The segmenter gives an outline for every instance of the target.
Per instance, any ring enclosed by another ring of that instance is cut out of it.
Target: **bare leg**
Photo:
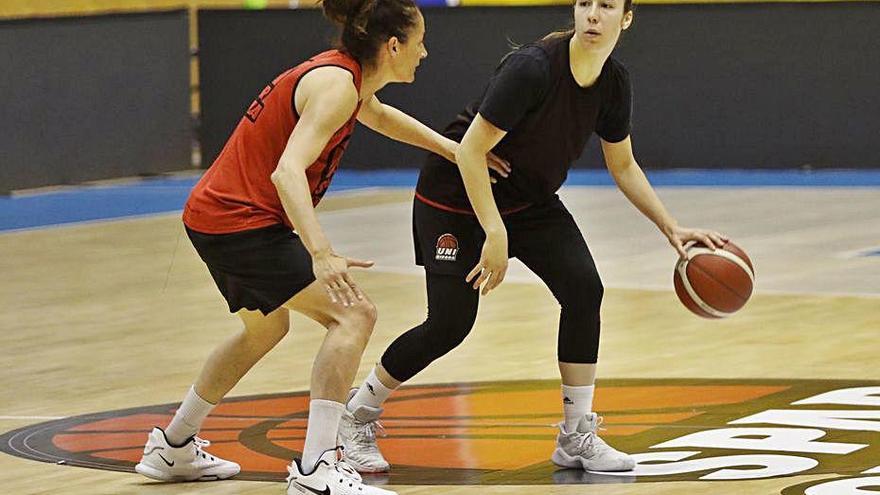
[[[559,367],[563,384],[570,386],[590,386],[595,383],[596,364],[591,364],[569,363],[559,362]]]
[[[196,393],[206,401],[216,404],[227,394],[254,365],[286,335],[289,329],[289,313],[287,309],[281,308],[265,316],[261,312],[242,310],[238,314],[245,324],[243,330],[230,337],[215,349],[205,364],[195,384]]]
[[[328,330],[314,363],[311,381],[311,398],[330,400],[344,404],[360,363],[361,357],[374,327],[377,316],[375,306],[366,298],[349,307],[345,307],[331,302],[325,290],[315,282],[295,296],[286,306],[311,318],[325,326]]]
[[[316,320],[327,328],[327,333],[315,359],[311,377],[309,419],[302,459],[303,466],[317,466],[317,460],[336,447],[339,422],[345,410],[344,403],[360,363],[361,357],[373,329],[376,319],[376,309],[370,301],[365,298],[348,307],[332,302],[322,286],[315,282],[291,299],[286,306]]]
[[[392,390],[397,388],[403,383],[395,379],[385,370],[381,363],[377,364],[375,369],[377,377],[382,384],[387,388]]]

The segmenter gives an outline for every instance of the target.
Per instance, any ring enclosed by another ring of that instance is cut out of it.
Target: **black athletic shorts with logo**
[[[558,197],[555,195],[545,203],[530,206],[520,211],[504,215],[503,220],[507,231],[509,256],[520,260],[552,288],[558,281],[576,274],[596,274],[595,265],[583,236],[573,218]],[[479,262],[485,235],[475,215],[447,211],[427,204],[417,198],[414,202],[413,213],[413,230],[416,264],[424,267],[429,273],[466,276]]]
[[[198,254],[207,266],[218,288],[228,304],[230,312],[235,313],[242,309],[257,310],[267,314],[277,309],[315,280],[311,257],[301,240],[291,229],[281,224],[229,234],[204,234],[186,228],[187,233]]]

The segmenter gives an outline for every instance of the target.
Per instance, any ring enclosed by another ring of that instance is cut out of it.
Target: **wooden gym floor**
[[[687,433],[724,427],[726,422],[830,390],[875,385],[880,376],[877,336],[880,328],[880,255],[880,195],[877,188],[659,188],[660,195],[682,224],[718,228],[748,251],[758,272],[756,294],[741,314],[723,322],[692,317],[676,300],[670,284],[675,255],[662,238],[612,187],[569,187],[561,195],[581,225],[606,284],[597,409],[606,416],[608,442],[636,453],[666,452],[672,448],[654,446]],[[136,407],[161,417],[173,409],[149,407],[179,401],[214,345],[238,327],[184,235],[177,213],[0,234],[0,300],[6,306],[0,317],[0,433],[77,416],[98,420],[98,413]],[[827,439],[869,446],[847,456],[807,455],[820,465],[802,475],[751,480],[703,481],[697,479],[718,469],[663,477],[592,478],[554,470],[548,465],[559,410],[555,358],[557,307],[546,289],[515,261],[505,284],[483,301],[476,327],[466,343],[412,380],[411,400],[389,403],[388,437],[380,441],[401,473],[386,480],[401,494],[553,493],[627,494],[801,494],[807,484],[859,474],[879,464],[880,434],[868,428],[841,433],[826,428]],[[411,190],[389,188],[331,195],[322,206],[320,218],[338,253],[375,260],[377,266],[356,276],[379,308],[380,319],[359,371],[360,381],[393,337],[425,318],[424,288],[420,268],[413,266],[410,233]],[[283,482],[241,480],[196,484],[156,484],[132,473],[78,467],[0,454],[0,494],[283,494]],[[311,360],[323,335],[317,325],[297,316],[291,334],[232,391],[231,397],[255,396],[251,403],[277,398],[290,406],[289,415],[267,408],[242,411],[277,419],[277,429],[263,434],[263,444],[296,452],[303,424],[295,412],[308,385]],[[132,419],[130,437],[115,443],[108,469],[126,469],[125,460],[139,451],[149,426]],[[74,455],[81,446],[67,425],[28,448]],[[674,449],[701,453],[696,457],[755,454],[749,450],[690,447]],[[285,458],[267,456],[268,469],[252,479],[281,479]],[[238,429],[219,427],[205,434],[220,449],[244,446],[223,443],[228,429],[246,444]],[[237,415],[234,403],[223,414]],[[247,460],[257,474],[261,464]]]

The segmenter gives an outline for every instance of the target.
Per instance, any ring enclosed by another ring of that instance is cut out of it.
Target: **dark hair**
[[[340,49],[348,53],[363,65],[374,65],[380,46],[392,37],[396,37],[402,42],[407,42],[407,33],[417,22],[419,10],[414,0],[322,0],[324,15],[342,28],[337,44]]]
[[[572,27],[567,29],[555,31],[545,36],[544,39],[560,38],[569,37],[574,35],[574,28]],[[633,0],[624,0],[624,15],[629,12],[633,11]]]

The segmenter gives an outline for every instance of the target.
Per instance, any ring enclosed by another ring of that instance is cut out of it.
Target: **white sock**
[[[347,404],[347,408],[351,413],[360,406],[365,405],[375,408],[379,408],[394,390],[386,387],[378,378],[374,368],[353,397]]]
[[[563,384],[562,389],[564,412],[564,427],[566,432],[574,432],[581,418],[592,410],[592,404],[595,386],[568,386]]]
[[[193,386],[189,390],[184,400],[176,412],[172,420],[165,430],[166,437],[172,446],[180,446],[191,437],[198,433],[205,419],[211,411],[216,405],[208,402],[201,398],[195,391]]]
[[[344,411],[344,405],[338,402],[321,399],[314,399],[310,401],[309,414],[305,444],[301,461],[302,469],[309,473],[320,458],[323,453],[330,449],[334,449],[337,445],[338,425]]]

